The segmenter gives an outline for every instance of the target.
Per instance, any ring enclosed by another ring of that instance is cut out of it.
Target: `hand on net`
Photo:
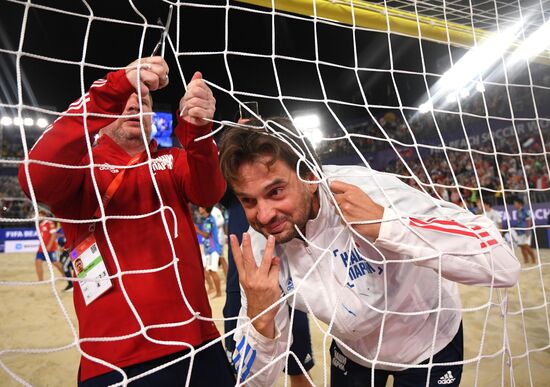
[[[371,221],[374,223],[362,224],[353,224],[352,227],[363,236],[374,239],[378,238],[380,230],[382,218],[384,213],[384,208],[376,203],[360,188],[354,185],[335,180],[331,182],[330,187],[337,204],[341,211],[344,217],[343,221],[346,223],[353,222],[362,222]]]
[[[142,95],[147,95],[149,92],[164,88],[169,83],[168,76],[169,69],[167,64],[163,58],[159,56],[141,58],[136,60],[126,67],[126,75],[129,81],[136,90],[140,89]]]
[[[195,125],[200,126],[206,125],[214,116],[216,101],[211,90],[204,81],[200,72],[196,72],[187,87],[187,91],[180,101],[180,115],[187,121]]]

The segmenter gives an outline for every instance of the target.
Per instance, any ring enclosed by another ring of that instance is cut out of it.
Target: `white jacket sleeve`
[[[242,299],[238,322],[234,337],[236,345],[232,360],[232,364],[236,371],[239,382],[242,383],[246,381],[247,386],[256,387],[254,386],[263,387],[274,386],[285,365],[286,361],[284,356],[277,360],[274,360],[285,352],[289,344],[292,339],[289,324],[290,323],[288,309],[286,302],[282,302],[278,307],[279,309],[275,318],[275,337],[272,339],[267,338],[258,332],[251,323],[251,319],[247,316],[246,301],[243,290],[241,288]]]
[[[241,307],[234,337],[236,345],[232,363],[237,373],[237,378],[240,383],[246,382],[246,386],[253,386],[263,387],[274,386],[286,363],[286,357],[281,355],[286,352],[292,341],[292,333],[289,327],[290,323],[288,307],[286,301],[274,307],[278,308],[275,318],[275,337],[270,339],[257,332],[247,314],[247,299],[244,291],[241,286]],[[266,241],[261,234],[249,229],[255,260],[260,264]]]
[[[416,265],[427,267],[441,273],[442,277],[462,284],[501,287],[513,287],[519,278],[520,264],[512,252],[507,246],[491,220],[484,216],[475,215],[456,205],[433,198],[397,180],[385,191],[387,200],[379,235],[374,245],[410,257]]]

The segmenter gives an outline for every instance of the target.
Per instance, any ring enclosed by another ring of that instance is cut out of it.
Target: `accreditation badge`
[[[71,253],[71,259],[77,278],[81,280],[77,282],[81,289],[86,305],[88,305],[104,293],[113,286],[108,274],[107,269],[101,255],[93,234],[91,234],[78,245]]]

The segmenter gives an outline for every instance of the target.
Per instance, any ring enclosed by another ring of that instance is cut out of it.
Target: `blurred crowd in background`
[[[324,129],[324,139],[317,146],[317,151],[324,164],[350,163],[350,157],[354,157],[353,163],[364,164],[359,154],[374,168],[397,174],[410,185],[423,190],[431,195],[467,208],[474,212],[478,211],[475,203],[479,197],[495,205],[511,203],[510,197],[520,197],[527,203],[550,202],[549,177],[549,164],[550,136],[535,121],[531,121],[530,130],[508,130],[497,135],[492,125],[490,136],[488,130],[482,128],[485,121],[477,117],[474,123],[469,115],[433,112],[421,114],[415,111],[409,115],[395,111],[378,112],[376,117],[346,125],[347,136],[341,129]],[[1,204],[0,227],[21,227],[27,225],[21,220],[33,218],[34,211],[30,201],[24,197],[15,176],[18,164],[8,162],[22,160],[24,153],[22,142],[18,139],[4,136],[1,146],[0,177],[1,188],[0,195]],[[484,136],[484,140],[470,145],[465,139],[464,132],[471,136],[470,127],[478,127],[479,137]],[[471,104],[464,107],[473,113],[481,113],[484,108],[477,100],[471,98]],[[27,145],[31,146],[39,138],[40,131],[26,133]],[[498,96],[491,100],[489,111],[504,105]],[[493,113],[507,115],[506,111],[494,111]],[[509,119],[506,124],[513,125]],[[329,139],[343,137],[337,140]]]

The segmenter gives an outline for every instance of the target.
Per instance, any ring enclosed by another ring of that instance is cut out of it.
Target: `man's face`
[[[152,112],[151,95],[143,96],[140,104],[137,94],[133,93],[128,99],[122,115],[131,117],[121,117],[117,119],[107,131],[108,135],[121,145],[129,141],[131,142],[142,141],[141,123],[139,113],[148,113]],[[143,114],[143,125],[146,135],[148,141],[151,136],[152,114]]]
[[[208,213],[204,207],[199,207],[199,215],[200,213],[201,217],[206,218],[208,215]]]
[[[516,209],[518,209],[518,210],[522,208],[522,206],[520,202],[516,201],[514,201],[513,204]]]
[[[295,170],[290,168],[287,164],[279,160],[270,165],[271,156],[266,155],[253,162],[243,164],[238,170],[238,181],[234,182],[233,187],[236,195],[243,206],[249,224],[257,231],[266,236],[273,235],[278,243],[288,242],[298,235],[295,229],[295,224],[303,233],[307,221],[315,216],[318,210],[317,184],[307,184],[301,181],[296,174]]]

